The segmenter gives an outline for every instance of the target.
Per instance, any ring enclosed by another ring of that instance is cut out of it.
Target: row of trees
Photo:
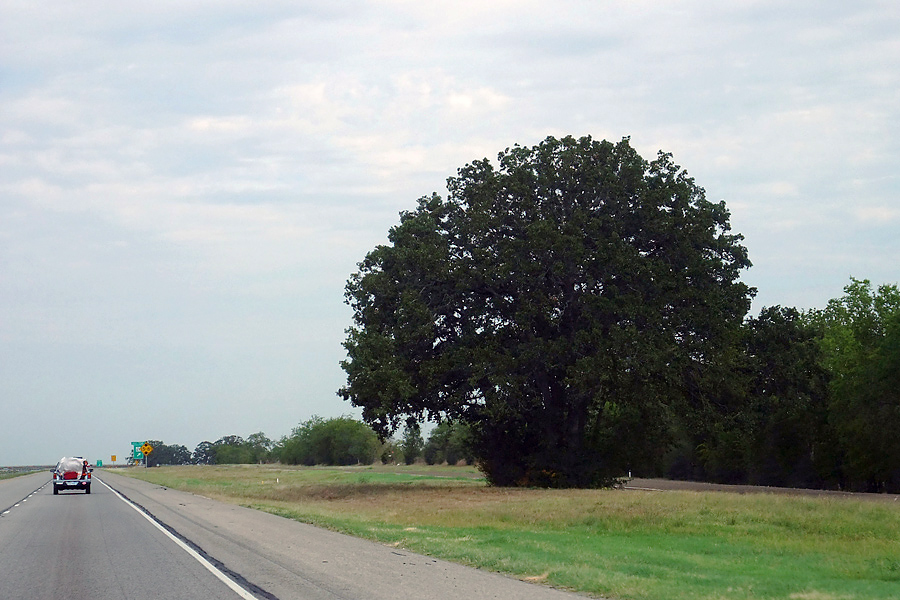
[[[198,444],[192,454],[184,445],[168,445],[159,440],[147,440],[154,449],[147,457],[148,466],[198,464],[202,465],[215,464],[246,464],[272,462],[275,457],[276,445],[260,431],[251,435],[246,439],[236,435],[225,436],[214,442],[204,441]]]
[[[664,152],[647,162],[624,140],[617,142],[552,137],[532,148],[516,146],[498,154],[498,167],[486,159],[466,165],[447,181],[448,197],[426,196],[388,232],[388,242],[370,251],[346,284],[345,298],[355,317],[345,339],[347,383],[338,394],[363,410],[363,418],[383,437],[420,421],[466,425],[474,455],[490,482],[500,485],[603,486],[630,471],[726,481],[831,486],[849,489],[900,490],[900,452],[895,431],[900,423],[896,287],[884,286],[875,293],[868,282],[853,280],[846,293],[823,310],[803,313],[791,308],[771,307],[748,319],[753,290],[739,280],[751,263],[741,235],[732,233],[725,203],[708,201],[702,188]]]
[[[411,464],[422,458],[429,464],[456,463],[463,459],[471,464],[473,456],[467,442],[465,428],[445,423],[438,426],[432,431],[427,440],[423,440],[418,426],[407,428],[402,439],[381,441],[371,427],[364,423],[347,416],[325,419],[316,415],[293,429],[291,434],[274,443],[260,431],[245,439],[236,435],[225,436],[214,442],[202,441],[192,453],[183,445],[168,445],[158,440],[148,440],[155,450],[148,456],[148,466],[196,464],[200,465],[274,463],[297,465],[338,465],[371,464],[379,459],[383,462],[404,462]]]
[[[837,488],[870,491],[894,491],[900,489],[900,437],[894,433],[900,426],[900,291],[895,284],[873,288],[869,281],[852,279],[843,296],[830,301],[826,308],[803,313],[793,308],[769,307],[743,323],[726,377],[708,383],[717,389],[713,402],[698,401],[682,421],[673,422],[671,445],[656,464],[631,466],[636,473],[688,479],[781,486]],[[460,422],[441,421],[424,440],[418,423],[406,424],[399,438],[381,442],[371,427],[347,416],[325,419],[315,416],[297,426],[290,435],[275,443],[260,432],[245,439],[235,435],[200,443],[192,453],[185,447],[153,440],[149,464],[229,464],[275,462],[309,465],[370,464],[380,458],[382,462],[442,464],[475,463],[477,447],[472,427]]]
[[[419,423],[412,423],[405,426],[399,442],[389,442],[385,450],[391,454],[382,457],[383,462],[400,462],[401,460],[407,464],[412,464],[421,458],[428,465],[447,463],[454,466],[462,461],[471,466],[475,461],[474,442],[471,430],[466,424],[444,421],[436,425],[429,435],[427,441],[423,439]]]
[[[825,308],[802,313],[792,308],[770,307],[746,322],[730,371],[732,377],[716,396],[716,402],[703,405],[690,435],[683,435],[667,459],[666,475],[697,479],[782,486],[838,488],[861,491],[900,491],[900,438],[894,433],[900,426],[900,291],[895,284],[873,288],[869,281],[852,279],[842,297],[831,300]]]

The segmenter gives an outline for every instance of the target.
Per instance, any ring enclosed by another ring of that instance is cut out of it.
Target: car
[[[58,495],[61,490],[73,490],[77,489],[84,490],[86,494],[91,494],[92,471],[94,470],[88,466],[88,462],[81,457],[64,457],[59,460],[56,466],[51,472],[52,476],[53,494]]]

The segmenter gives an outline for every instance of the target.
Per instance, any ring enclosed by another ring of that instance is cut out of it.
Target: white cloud
[[[209,116],[192,118],[188,123],[188,128],[195,132],[204,133],[247,134],[253,125],[250,117],[242,116],[224,117],[217,117]]]
[[[864,222],[872,222],[881,225],[885,225],[900,221],[900,205],[888,206],[880,205],[882,206],[866,206],[853,209],[853,213],[858,220]]]
[[[501,109],[509,104],[509,98],[503,94],[489,88],[480,88],[475,90],[454,92],[449,95],[447,101],[452,110],[487,112]]]

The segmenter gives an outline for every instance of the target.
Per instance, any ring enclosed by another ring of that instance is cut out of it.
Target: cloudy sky
[[[312,415],[358,414],[334,394],[343,383],[341,344],[351,313],[343,303],[343,285],[358,263],[418,197],[439,191],[460,166],[513,145],[534,145],[550,134],[619,139],[625,136],[648,159],[664,148],[706,189],[709,200],[725,200],[755,264],[743,279],[759,289],[753,312],[768,304],[820,308],[854,277],[895,284],[900,275],[900,7],[894,0],[736,1],[699,0],[405,1],[133,2],[0,0],[0,465],[53,462],[66,453],[94,460],[126,455],[133,440],[158,439],[192,449],[201,441],[262,431],[275,440]]]

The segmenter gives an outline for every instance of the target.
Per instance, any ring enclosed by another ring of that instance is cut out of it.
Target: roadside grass
[[[125,473],[151,482],[239,504],[409,550],[585,594],[625,600],[732,599],[839,600],[900,598],[900,505],[845,498],[711,492],[650,492],[619,490],[559,490],[488,488],[474,469],[461,467],[403,467],[299,468],[263,465],[255,466],[134,468]]]
[[[21,471],[0,471],[0,480],[10,479],[21,476],[29,475],[40,471],[38,470],[25,470]]]

